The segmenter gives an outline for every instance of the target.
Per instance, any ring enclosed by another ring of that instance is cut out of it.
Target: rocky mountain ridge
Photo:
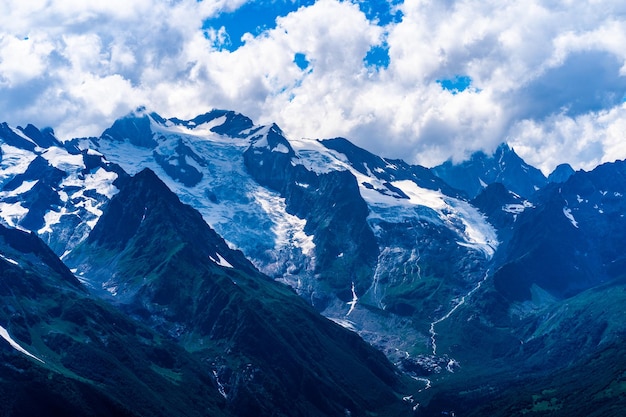
[[[593,290],[620,281],[623,258],[619,244],[626,237],[623,162],[608,163],[586,173],[563,165],[547,178],[502,144],[492,156],[480,151],[467,162],[455,165],[450,162],[431,169],[376,156],[342,138],[315,140],[286,138],[278,126],[256,126],[249,118],[231,111],[216,110],[190,120],[168,119],[141,109],[117,121],[98,138],[83,138],[61,143],[49,129],[2,127],[0,216],[8,226],[30,230],[39,235],[92,291],[137,317],[151,318],[151,328],[181,340],[186,349],[197,349],[184,332],[195,334],[202,312],[190,309],[206,292],[199,280],[179,301],[171,298],[174,282],[152,280],[151,276],[202,276],[233,267],[245,275],[260,276],[257,270],[291,287],[310,305],[330,319],[355,332],[387,355],[400,371],[412,376],[421,390],[406,397],[405,405],[436,415],[454,402],[445,390],[479,376],[509,375],[521,366],[532,381],[561,366],[563,358],[573,364],[620,341],[620,325],[605,332],[577,354],[566,354],[568,337],[576,341],[581,330],[563,307],[576,298],[584,311],[592,311]],[[178,230],[173,219],[188,209],[156,210],[167,203],[147,205],[153,198],[130,191],[144,181],[165,183],[155,195],[166,195],[167,188],[201,214],[186,222],[210,225],[225,241],[184,228],[162,241],[154,239],[156,229]],[[223,242],[207,253],[197,252],[209,269],[205,272],[192,267],[182,275],[177,266],[186,264],[180,248],[199,246],[208,241]],[[218,376],[223,389],[235,387],[236,366],[224,364]],[[497,387],[478,396],[484,400],[500,394],[516,406],[523,407]],[[617,311],[606,308],[599,320],[615,320]],[[160,256],[152,260],[142,252],[148,248]],[[187,235],[194,243],[182,243],[176,235]],[[535,347],[520,350],[520,340]],[[544,350],[563,354],[541,355]],[[563,338],[553,337],[557,328]],[[486,361],[486,369],[475,368]]]

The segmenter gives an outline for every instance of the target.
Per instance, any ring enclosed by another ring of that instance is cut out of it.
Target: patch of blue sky
[[[246,3],[233,12],[223,12],[212,18],[205,20],[202,27],[206,35],[210,29],[217,31],[224,27],[228,38],[218,47],[232,52],[244,44],[242,38],[244,34],[249,33],[256,37],[264,31],[272,29],[276,27],[276,18],[280,16],[285,16],[303,6],[309,6],[314,4],[315,0],[254,0]]]
[[[293,61],[300,69],[304,71],[305,70],[309,67],[310,63],[307,59],[305,54],[299,52],[294,55],[294,59]]]
[[[461,75],[455,75],[453,78],[436,80],[437,83],[440,84],[443,89],[455,94],[462,92],[469,88],[471,86],[472,80],[469,76]]]
[[[366,55],[364,59],[366,66],[377,69],[383,69],[388,67],[390,62],[389,47],[387,43],[382,43],[384,44],[372,46]]]
[[[402,0],[354,0],[354,1],[369,20],[377,23],[378,25],[383,26],[393,23],[399,23],[402,19],[403,15],[398,6],[405,2]]]

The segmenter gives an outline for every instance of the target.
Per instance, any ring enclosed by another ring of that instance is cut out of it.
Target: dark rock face
[[[9,145],[14,147],[31,151],[35,151],[34,150],[36,146],[35,143],[31,142],[17,134],[9,127],[7,123],[0,123],[0,139],[5,143]]]
[[[554,170],[548,177],[548,183],[563,183],[567,181],[575,172],[573,168],[568,164],[559,164]]]
[[[322,318],[288,288],[269,279],[257,271],[240,252],[231,250],[192,207],[183,205],[151,171],[144,170],[129,180],[112,200],[85,244],[67,260],[80,270],[85,269],[102,284],[116,286],[116,299],[131,315],[140,317],[159,331],[172,337],[191,349],[200,351],[219,367],[220,380],[228,397],[229,406],[236,415],[267,415],[270,409],[293,415],[330,415],[348,409],[358,413],[395,403],[393,389],[400,383],[393,369],[381,353],[368,346],[354,334]],[[369,381],[367,386],[361,384],[360,378]]]
[[[214,110],[210,112],[192,119],[196,126],[210,121],[220,117],[225,117],[226,121],[218,126],[211,127],[211,131],[223,135],[234,137],[244,137],[246,132],[254,127],[252,120],[247,117],[233,111],[219,110]]]
[[[61,147],[62,145],[54,135],[54,131],[50,128],[45,128],[42,130],[40,130],[31,124],[29,124],[24,128],[18,127],[24,134],[33,140],[36,144],[42,148],[49,148],[53,146]]]
[[[6,227],[0,224],[0,246],[3,254],[0,263],[4,272],[0,274],[4,279],[8,280],[9,271],[16,270],[28,270],[35,276],[41,277],[48,276],[48,286],[57,280],[57,285],[77,289],[81,287],[78,280],[41,239],[34,234]],[[34,297],[39,293],[43,292],[46,283],[35,280],[36,285],[29,294]],[[5,282],[5,289],[14,286],[26,285],[28,281],[18,280],[14,283]]]
[[[192,187],[196,185],[201,181],[203,174],[195,167],[187,162],[187,158],[189,158],[199,165],[205,165],[205,161],[197,155],[187,146],[180,140],[179,140],[172,155],[161,155],[157,149],[153,153],[154,159],[164,170],[168,175],[188,187]]]
[[[307,221],[305,231],[313,236],[316,247],[316,270],[321,274],[321,278],[334,290],[344,291],[337,294],[342,300],[347,301],[352,297],[348,291],[353,281],[363,291],[367,288],[378,254],[378,248],[375,237],[367,222],[368,208],[360,194],[358,185],[353,175],[346,171],[335,171],[319,174],[308,170],[302,165],[292,164],[295,153],[278,128],[273,126],[267,136],[267,146],[259,146],[255,141],[244,153],[244,161],[249,172],[259,183],[277,191],[286,199],[287,211]],[[318,300],[320,304],[316,307],[324,309],[323,300]],[[280,146],[286,152],[276,152]]]
[[[453,188],[434,174],[432,170],[418,165],[411,165],[402,160],[398,160],[382,158],[354,145],[346,139],[342,138],[321,140],[321,144],[327,148],[334,150],[346,156],[351,166],[364,175],[374,175],[385,182],[384,184],[392,195],[397,195],[404,198],[408,198],[402,191],[391,185],[391,181],[406,180],[411,180],[421,187],[433,190],[439,190],[446,195],[457,197],[462,195],[458,190]]]
[[[527,164],[505,143],[498,147],[493,155],[487,155],[483,152],[477,152],[472,155],[469,160],[458,164],[448,161],[432,169],[434,173],[454,188],[465,191],[470,198],[476,197],[485,186],[497,182],[503,183],[508,189],[523,197],[528,198],[547,183],[545,176],[537,169]]]
[[[134,145],[146,148],[153,148],[158,144],[153,137],[153,133],[150,124],[150,119],[147,114],[138,116],[133,114],[121,119],[116,120],[112,126],[103,132],[102,137],[117,141],[123,141],[127,139]]]
[[[559,298],[569,297],[615,277],[620,269],[617,265],[624,265],[624,257],[619,248],[619,242],[626,238],[626,221],[624,217],[626,202],[623,197],[626,193],[626,169],[623,161],[602,165],[590,172],[577,172],[563,184],[550,184],[533,198],[536,208],[527,210],[520,215],[502,266],[495,274],[496,287],[514,299],[526,299],[530,297],[529,288],[533,282]]]

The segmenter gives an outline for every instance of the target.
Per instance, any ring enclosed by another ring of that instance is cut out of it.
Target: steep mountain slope
[[[66,262],[77,269],[78,275],[93,287],[108,289],[114,302],[131,315],[139,318],[163,334],[168,334],[205,363],[212,364],[214,375],[228,404],[228,410],[237,415],[336,415],[348,412],[358,416],[373,411],[396,415],[407,410],[394,389],[403,389],[401,379],[383,355],[366,344],[355,334],[321,317],[289,288],[272,280],[258,272],[241,252],[232,250],[203,220],[199,213],[179,200],[152,171],[145,169],[121,184],[119,193],[113,198],[87,240],[66,258]]]
[[[534,195],[533,200],[507,220],[511,233],[499,248],[494,260],[494,273],[467,304],[441,326],[442,334],[438,341],[438,346],[463,364],[456,374],[440,380],[427,397],[420,397],[426,415],[438,415],[443,411],[466,409],[473,411],[467,415],[617,415],[624,404],[624,377],[626,370],[623,348],[623,338],[626,331],[624,320],[624,255],[621,242],[626,238],[624,189],[626,185],[625,162],[603,164],[590,172],[578,171],[561,184],[550,184]],[[504,214],[510,217],[511,194],[500,186],[490,186],[475,201],[488,211],[490,220]],[[474,382],[467,382],[470,373]]]
[[[323,141],[301,140],[291,142],[300,158],[293,162],[297,165],[303,165],[320,175],[326,172],[344,171],[354,177],[360,201],[364,201],[368,209],[367,224],[374,234],[379,254],[372,274],[365,283],[365,291],[356,284],[349,310],[338,304],[327,309],[324,313],[359,332],[397,361],[406,357],[430,354],[435,350],[431,324],[445,315],[455,304],[461,295],[472,290],[482,278],[498,243],[495,231],[477,210],[458,196],[458,192],[452,189],[423,167],[412,166],[400,161],[381,158],[355,146],[343,138]]]
[[[550,184],[533,198],[534,208],[519,215],[516,229],[507,250],[502,253],[502,263],[494,277],[497,289],[511,299],[522,301],[531,298],[531,286],[536,285],[558,298],[564,298],[612,279],[624,270],[626,259],[621,247],[626,238],[626,199],[626,163],[620,161],[600,166],[590,172],[578,171],[563,184]]]
[[[470,203],[486,216],[488,220],[497,230],[498,238],[500,242],[498,254],[502,253],[517,226],[517,218],[526,210],[534,207],[532,202],[506,189],[504,185],[500,183],[494,183],[489,185],[477,196]]]
[[[0,382],[1,414],[6,415],[138,416],[157,415],[225,415],[219,410],[225,404],[217,387],[209,376],[210,368],[177,346],[144,326],[130,320],[106,304],[90,297],[82,285],[45,244],[37,236],[0,225],[0,326],[0,365],[3,377]]]
[[[547,183],[546,177],[537,169],[527,164],[506,144],[501,144],[492,155],[488,155],[481,151],[476,152],[466,161],[456,164],[450,160],[432,169],[435,174],[452,186],[467,193],[470,198],[475,198],[486,185],[498,182],[504,184],[506,188],[525,198],[529,198],[536,191]]]

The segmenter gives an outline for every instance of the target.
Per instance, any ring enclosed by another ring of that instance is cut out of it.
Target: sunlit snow
[[[439,191],[422,188],[412,181],[408,180],[395,181],[390,184],[401,190],[409,199],[403,198],[385,185],[385,181],[380,179],[366,167],[367,176],[353,168],[344,154],[324,147],[319,141],[310,139],[291,140],[292,146],[300,157],[296,162],[302,164],[307,168],[317,173],[324,173],[337,170],[350,172],[356,179],[360,187],[360,192],[370,209],[369,219],[384,219],[385,221],[400,222],[417,217],[415,208],[422,207],[432,210],[433,219],[437,219],[456,232],[459,236],[459,245],[480,251],[490,258],[499,244],[495,230],[478,210],[465,201],[444,195]],[[386,163],[388,170],[398,168]]]
[[[22,206],[20,202],[12,203],[0,202],[0,216],[9,226],[13,227],[17,227],[19,222],[24,218],[28,212],[28,209]]]
[[[409,198],[409,200],[412,204],[425,206],[437,210],[442,210],[448,206],[444,199],[445,197],[441,192],[422,188],[410,180],[406,180],[402,181],[396,181],[391,184],[402,190]]]
[[[201,124],[194,127],[193,130],[196,134],[203,135],[209,135],[215,133],[210,130],[216,127],[221,126],[226,122],[227,118],[225,115],[211,120],[207,122]]]
[[[279,144],[271,150],[273,151],[271,152],[288,153],[289,151],[288,149],[283,143]]]
[[[575,228],[578,228],[578,223],[575,219],[570,208],[567,207],[563,207],[563,213],[565,216]]]
[[[6,340],[14,349],[38,361],[42,363],[46,363],[43,360],[37,357],[29,352],[19,345],[16,341],[12,339],[8,332],[4,327],[0,326],[0,336]]]
[[[215,263],[220,266],[229,268],[233,268],[233,267],[221,254],[217,253],[216,254],[216,255],[218,259],[214,259],[213,257],[209,256],[209,259]]]
[[[291,245],[300,248],[303,254],[312,256],[315,246],[312,235],[307,235],[304,231],[306,221],[288,213],[287,214],[285,199],[263,188],[259,188],[253,195],[254,198],[260,205],[270,218],[274,225],[271,230],[276,234],[275,244],[278,251]]]
[[[0,179],[2,183],[15,176],[15,175],[24,173],[27,169],[31,162],[38,156],[32,152],[14,147],[3,143],[0,147],[2,158],[0,164],[1,168]]]
[[[349,311],[347,312],[346,317],[350,315],[352,313],[355,308],[358,301],[358,299],[357,295],[355,291],[355,286],[354,282],[352,282],[351,287],[352,296],[352,300],[346,304],[350,305]]]
[[[55,146],[50,148],[43,152],[41,156],[47,160],[50,165],[63,171],[72,171],[83,167],[84,163],[82,155],[74,155],[70,154],[64,149]]]
[[[313,254],[313,237],[304,233],[305,221],[287,213],[285,202],[278,194],[261,187],[250,175],[244,166],[243,154],[254,139],[254,146],[267,146],[266,135],[271,127],[252,127],[250,137],[236,138],[218,134],[210,129],[225,123],[225,117],[220,117],[192,128],[168,122],[164,125],[151,119],[151,128],[158,143],[158,152],[168,159],[178,161],[177,147],[180,142],[204,162],[200,165],[194,158],[184,154],[184,161],[202,173],[202,178],[195,186],[189,187],[170,177],[156,161],[152,149],[137,147],[126,141],[101,140],[96,143],[86,140],[81,141],[80,148],[87,149],[94,146],[110,160],[119,164],[127,172],[132,175],[145,168],[152,169],[183,202],[192,206],[200,212],[207,223],[226,239],[231,248],[241,249],[250,260],[266,274],[273,276],[287,266],[289,258]]]
[[[62,208],[60,212],[55,211],[51,210],[47,211],[44,216],[44,225],[37,233],[41,235],[45,233],[53,233],[52,226],[59,223],[62,216],[67,213],[66,208]]]
[[[23,182],[20,186],[15,189],[11,191],[6,191],[0,192],[0,196],[4,197],[2,198],[9,197],[14,197],[27,192],[31,190],[39,181],[40,180],[35,180],[33,181],[23,181]]]
[[[18,265],[20,264],[16,261],[1,254],[0,253],[0,258],[1,258],[10,263],[14,265]]]

